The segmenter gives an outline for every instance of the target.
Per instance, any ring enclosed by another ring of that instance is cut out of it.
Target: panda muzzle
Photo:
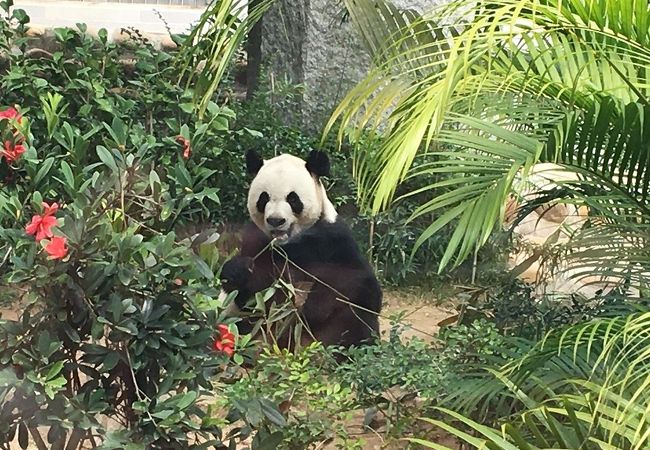
[[[270,234],[272,238],[280,240],[287,240],[289,237],[290,229],[274,229],[269,231],[269,235]]]

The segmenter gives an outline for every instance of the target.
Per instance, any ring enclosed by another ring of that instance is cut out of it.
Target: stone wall
[[[300,93],[284,107],[286,119],[313,131],[319,131],[336,105],[354,84],[364,76],[369,66],[369,58],[350,21],[343,21],[343,6],[339,0],[305,0],[298,2],[291,0],[277,0],[275,6],[265,15],[263,25],[262,58],[267,74],[276,89],[286,82],[301,86]],[[423,11],[431,8],[445,0],[396,0],[395,5],[404,8],[412,8]]]
[[[305,43],[311,0],[296,2],[289,0],[276,0],[275,6],[265,14],[263,21],[262,40],[261,47],[263,71],[267,75],[268,88],[276,92],[283,92],[283,86],[287,83],[291,85],[302,85],[304,81],[304,70],[303,57],[305,53]],[[284,107],[285,121],[294,123],[302,121],[303,98],[300,94]]]

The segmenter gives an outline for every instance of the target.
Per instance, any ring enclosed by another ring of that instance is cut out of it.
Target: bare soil
[[[437,337],[440,322],[456,314],[455,306],[452,301],[439,299],[432,292],[401,290],[388,290],[384,292],[384,299],[383,308],[380,319],[380,325],[382,337],[386,337],[391,327],[391,318],[399,318],[399,323],[406,327],[402,335],[406,338],[417,337],[429,343]]]

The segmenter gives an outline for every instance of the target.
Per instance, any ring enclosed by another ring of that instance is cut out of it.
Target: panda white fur
[[[224,265],[221,272],[222,285],[225,292],[237,291],[234,310],[245,310],[247,302],[258,292],[269,287],[281,278],[293,284],[310,286],[300,310],[301,318],[309,329],[309,333],[303,335],[303,344],[313,338],[327,345],[357,345],[371,340],[379,334],[378,314],[381,310],[382,298],[381,288],[370,266],[361,253],[346,225],[340,221],[333,205],[328,198],[320,177],[329,175],[330,165],[327,155],[313,150],[306,161],[286,154],[264,161],[255,152],[248,152],[246,159],[248,172],[254,176],[249,189],[247,205],[251,221],[243,230],[241,252]],[[250,332],[251,322],[239,321],[240,332]],[[289,346],[289,337],[279,337],[279,346]],[[273,301],[284,300],[276,297]]]

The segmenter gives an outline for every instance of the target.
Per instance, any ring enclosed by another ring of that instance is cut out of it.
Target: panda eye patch
[[[296,193],[292,191],[287,195],[286,200],[288,202],[291,207],[294,214],[299,215],[303,210],[304,206],[300,198]]]
[[[259,197],[256,203],[256,207],[259,213],[264,213],[266,205],[270,200],[269,194],[266,192],[262,192]]]

